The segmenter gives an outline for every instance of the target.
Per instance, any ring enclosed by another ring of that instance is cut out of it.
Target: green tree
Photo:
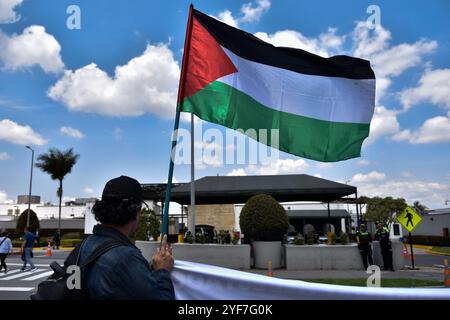
[[[40,169],[44,172],[50,175],[52,180],[56,180],[59,182],[59,186],[57,190],[57,195],[59,198],[59,205],[58,228],[60,231],[61,227],[61,205],[63,193],[63,180],[66,175],[70,173],[73,167],[76,163],[80,155],[74,153],[72,148],[64,151],[61,151],[55,148],[51,148],[48,152],[43,154],[39,155],[37,159],[39,162],[36,163],[36,167]]]
[[[25,209],[20,215],[17,221],[16,229],[19,234],[23,232],[27,224],[28,209]],[[40,227],[40,223],[38,218],[36,214],[33,210],[30,210],[30,222],[29,231],[36,232]]]
[[[387,225],[395,221],[396,215],[401,213],[407,206],[407,204],[403,198],[399,198],[395,199],[391,197],[382,198],[378,197],[371,198],[367,197],[360,197],[358,202],[366,204],[367,208],[364,217],[365,219],[369,219],[375,222],[378,221]]]
[[[132,239],[137,240],[141,240],[146,241],[150,239],[150,236],[153,236],[155,240],[159,234],[159,230],[160,222],[156,215],[154,211],[150,209],[144,208],[141,213],[139,224],[135,232],[131,237]]]
[[[413,203],[413,207],[419,214],[423,215],[428,208],[428,207],[422,204],[418,201],[416,201]]]

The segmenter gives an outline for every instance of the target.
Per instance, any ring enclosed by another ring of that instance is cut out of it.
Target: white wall
[[[58,218],[59,210],[58,206],[52,205],[35,204],[31,204],[30,208],[36,213],[39,219],[49,219],[53,217],[56,219]],[[63,205],[61,209],[61,216],[63,219],[78,218],[83,217],[86,206],[65,206]],[[8,215],[8,210],[13,210],[14,213],[17,208],[20,213],[28,209],[28,204],[0,204],[0,215]]]

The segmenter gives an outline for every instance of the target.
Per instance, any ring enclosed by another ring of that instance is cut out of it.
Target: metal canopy
[[[210,176],[204,177],[195,181],[195,190],[196,204],[228,204],[245,203],[250,197],[261,193],[270,195],[280,202],[305,201],[312,201],[329,202],[339,200],[343,197],[357,193],[357,188],[352,186],[304,174],[296,175],[270,175],[248,176]],[[171,201],[186,205],[190,205],[190,183],[183,183],[173,188],[172,192]],[[165,184],[157,184],[153,185],[143,185],[144,193],[144,199],[151,200],[159,200],[165,197]]]
[[[328,218],[328,210],[326,209],[318,209],[320,210],[314,209],[310,210],[306,209],[308,210],[286,210],[286,212],[290,218]],[[331,210],[330,211],[330,218],[351,218],[351,217],[347,210],[341,209],[333,209]]]

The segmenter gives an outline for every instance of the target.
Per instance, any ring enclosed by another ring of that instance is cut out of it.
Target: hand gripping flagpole
[[[186,77],[190,46],[192,30],[192,19],[193,5],[191,4],[190,6],[188,19],[186,33],[183,56],[180,80],[178,94],[178,99],[172,142],[169,169],[166,192],[164,207],[163,218],[163,222],[161,232],[161,246],[164,235],[167,233],[168,228],[169,214],[169,206],[170,202],[172,185],[172,181],[174,166],[174,159],[176,152],[176,146],[177,140],[180,115],[183,105],[183,101],[185,85],[185,77]]]

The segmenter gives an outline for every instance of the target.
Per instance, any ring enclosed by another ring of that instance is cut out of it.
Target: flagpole
[[[190,227],[193,241],[193,243],[197,242],[195,240],[196,235],[195,226],[195,152],[194,125],[194,113],[191,113],[191,166],[190,170],[191,174],[190,191],[191,215],[191,223]]]
[[[177,106],[174,128],[172,140],[172,144],[170,152],[170,158],[168,178],[167,182],[166,195],[164,205],[163,220],[161,232],[161,240],[160,247],[164,236],[166,234],[168,229],[169,211],[170,200],[171,194],[173,173],[174,167],[174,161],[178,132],[180,115],[183,105],[183,101],[185,85],[185,80],[187,69],[192,30],[192,21],[193,5],[191,4],[190,6],[185,39],[185,43],[184,47],[183,56],[178,95],[177,105],[179,102],[179,107]]]

